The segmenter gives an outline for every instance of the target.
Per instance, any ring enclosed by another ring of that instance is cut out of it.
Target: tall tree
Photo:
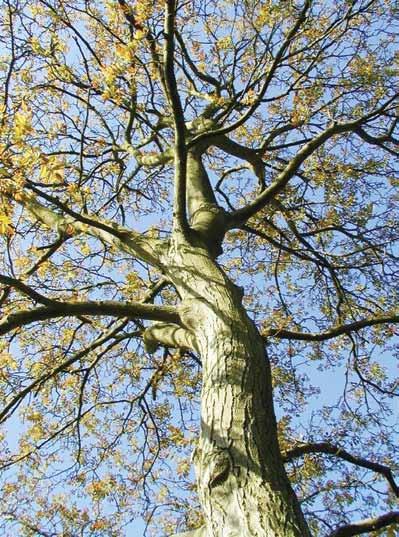
[[[1,27],[1,182],[0,229],[5,250],[1,262],[0,418],[4,425],[1,456],[3,479],[0,527],[5,535],[121,536],[126,525],[140,514],[155,534],[215,537],[276,537],[394,535],[399,519],[393,504],[399,493],[394,477],[398,433],[392,404],[399,391],[392,364],[398,352],[394,342],[398,320],[398,181],[395,170],[398,147],[398,10],[393,0],[218,0],[103,0],[3,0]],[[196,475],[194,487],[188,456]]]

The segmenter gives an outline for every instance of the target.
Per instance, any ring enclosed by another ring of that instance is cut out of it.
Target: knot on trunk
[[[214,453],[206,455],[206,458],[209,458],[208,467],[209,467],[208,488],[213,489],[222,485],[228,478],[232,469],[232,463],[230,455],[227,449],[221,449]]]
[[[216,258],[224,252],[221,245],[226,231],[226,214],[224,210],[216,204],[212,203],[203,203],[191,216],[191,228],[197,235],[210,253],[212,257]]]
[[[185,350],[195,350],[195,339],[192,333],[176,324],[170,323],[164,323],[154,323],[144,331],[143,338],[145,350],[150,353],[154,353],[160,345],[167,347]]]

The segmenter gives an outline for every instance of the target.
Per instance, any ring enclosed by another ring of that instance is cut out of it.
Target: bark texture
[[[270,369],[261,336],[243,308],[241,290],[230,281],[209,253],[207,248],[195,247],[176,241],[171,247],[164,264],[171,279],[182,297],[181,318],[186,328],[192,335],[203,362],[203,379],[201,413],[201,433],[193,458],[196,471],[199,496],[207,526],[182,535],[194,537],[306,537],[310,534],[285,472],[277,441],[276,422],[273,407]]]

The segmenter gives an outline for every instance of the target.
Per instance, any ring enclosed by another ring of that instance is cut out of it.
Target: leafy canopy
[[[4,535],[121,535],[129,521],[142,516],[156,536],[200,525],[189,459],[198,428],[201,361],[194,353],[169,347],[150,354],[143,347],[142,334],[150,319],[174,317],[179,298],[160,270],[154,254],[172,235],[172,214],[185,223],[173,187],[179,149],[177,133],[191,152],[200,155],[216,201],[230,222],[218,263],[245,292],[244,303],[265,337],[273,371],[281,448],[288,458],[287,469],[315,535],[326,535],[336,525],[391,510],[397,490],[390,471],[397,456],[397,423],[391,410],[398,387],[393,364],[397,358],[398,286],[398,202],[396,164],[398,153],[398,11],[393,0],[366,1],[192,0],[177,4],[174,37],[164,29],[165,3],[160,1],[4,0],[1,16],[0,192],[1,278],[0,415],[4,423],[0,460],[3,472],[0,528]],[[337,456],[332,443],[348,454],[379,462],[385,472]],[[292,450],[310,442],[320,446],[295,459]],[[177,189],[177,198],[184,210],[184,191]],[[392,536],[393,528],[378,530]]]

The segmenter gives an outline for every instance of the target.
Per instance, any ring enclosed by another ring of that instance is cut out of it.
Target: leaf
[[[8,215],[4,214],[0,214],[0,234],[4,235],[8,235],[10,231],[10,228],[11,220]]]
[[[24,141],[27,135],[33,133],[32,120],[32,113],[28,106],[24,103],[23,103],[20,110],[15,114],[14,121],[14,138],[17,143]]]

